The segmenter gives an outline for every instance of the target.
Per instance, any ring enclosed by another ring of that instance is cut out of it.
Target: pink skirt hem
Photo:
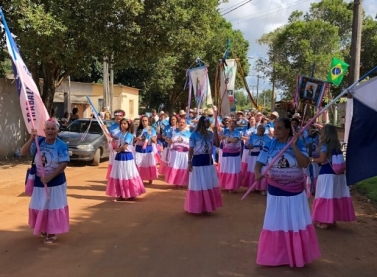
[[[331,224],[335,221],[343,221],[345,222],[356,221],[356,217],[351,197],[343,197],[341,198],[330,199],[320,198],[316,198],[313,203],[313,209],[312,218],[314,222],[327,223]]]
[[[122,180],[111,178],[110,179],[107,186],[106,190],[106,194],[109,196],[114,197],[131,198],[139,196],[146,192],[144,186],[144,185],[140,177],[139,176],[132,179],[126,180]]]
[[[262,230],[259,241],[257,259],[257,264],[267,266],[275,266],[288,265],[291,267],[302,267],[307,264],[320,257],[320,253],[319,246],[314,227],[311,223],[305,230],[301,230],[297,232],[289,231],[288,232],[282,231],[276,231]]]
[[[158,174],[156,166],[152,166],[154,167],[138,167],[139,173],[142,180],[153,180],[157,179],[158,175]]]
[[[169,167],[168,168],[166,171],[165,178],[165,182],[166,182],[172,185],[187,186],[188,186],[189,182],[189,171],[186,169],[177,169]]]
[[[240,188],[241,182],[241,172],[237,173],[221,173],[220,171],[220,176],[219,181],[220,187],[225,189],[234,190]]]
[[[216,186],[215,188],[208,190],[195,191],[191,190],[187,190],[184,206],[184,210],[190,213],[199,214],[203,212],[214,212],[217,208],[222,206],[221,190]]]
[[[60,209],[52,210],[41,210],[29,209],[29,223],[30,227],[34,229],[33,235],[38,235],[42,232],[49,234],[58,234],[67,233],[69,230],[69,210],[68,206]]]

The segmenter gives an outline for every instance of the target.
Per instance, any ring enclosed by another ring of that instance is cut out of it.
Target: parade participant
[[[112,145],[118,145],[118,136],[120,132],[119,123],[121,119],[125,117],[125,111],[120,109],[114,111],[115,122],[109,127],[108,131],[110,134],[112,138]],[[113,147],[110,148],[108,167],[106,177],[107,181],[108,180],[112,169],[112,167],[116,153],[113,149]],[[107,129],[107,125],[105,124],[104,123],[103,127],[106,131]]]
[[[223,120],[222,121],[220,128],[217,130],[218,136],[218,137],[222,136],[226,128],[227,129],[229,125],[229,123],[231,119],[229,116],[225,116]],[[222,154],[223,144],[221,140],[219,142],[220,144],[218,148],[217,159],[218,162],[217,167],[218,172],[219,170],[222,158]]]
[[[274,136],[274,122],[278,117],[279,119],[279,114],[275,111],[271,113],[269,120],[269,122],[265,125],[266,129],[265,133],[271,137],[269,138],[273,138]]]
[[[249,156],[249,151],[250,151],[247,145],[252,134],[255,134],[257,131],[257,126],[255,117],[251,116],[253,117],[250,117],[248,127],[249,127],[242,135],[242,139],[244,143],[242,158],[241,164],[241,168],[243,179],[246,174],[246,172],[248,165]]]
[[[257,112],[255,116],[256,122],[257,127],[259,124],[263,124],[262,122],[263,114],[261,112]]]
[[[132,121],[124,118],[120,122],[121,131],[119,134],[118,139],[119,145],[114,147],[116,154],[106,189],[106,194],[110,196],[115,197],[114,202],[128,200],[126,199],[131,199],[145,193],[145,189],[134,161],[133,152],[133,126]]]
[[[274,121],[275,133],[275,137],[272,141],[267,142],[257,159],[255,167],[255,176],[256,180],[262,180],[262,168],[272,161],[275,157],[287,144],[292,139],[292,143],[266,174],[268,188],[267,205],[264,220],[263,229],[260,236],[258,247],[257,260],[257,264],[271,266],[289,265],[292,267],[301,267],[320,257],[319,245],[311,218],[307,199],[305,191],[305,178],[302,169],[307,167],[309,163],[309,159],[305,146],[302,141],[298,139],[297,134],[293,137],[289,118],[279,118]]]
[[[184,118],[186,120],[186,124],[189,125],[191,124],[191,119],[190,117],[186,117],[186,112],[184,110],[180,110],[178,114],[179,116],[179,118]]]
[[[241,161],[240,157],[241,147],[241,133],[235,129],[236,124],[235,120],[229,120],[228,128],[224,130],[223,134],[220,138],[223,144],[222,156],[219,173],[219,183],[220,187],[226,189],[230,192],[234,192],[240,187],[241,183]]]
[[[265,144],[271,140],[269,136],[265,134],[265,126],[261,124],[257,127],[257,133],[251,135],[245,147],[246,150],[246,146],[248,151],[249,152],[245,153],[246,157],[247,157],[245,161],[246,165],[245,172],[243,176],[242,186],[249,187],[254,184],[255,180],[255,176],[254,169],[258,155],[262,150]],[[266,195],[267,185],[266,179],[264,177],[254,189],[260,191],[262,195]]]
[[[316,124],[312,124],[309,128],[308,132],[304,132],[303,140],[307,149],[309,156],[309,158],[319,158],[319,132],[318,125]],[[314,195],[316,187],[316,184],[319,173],[319,164],[314,162],[313,162],[311,163],[310,163],[307,169],[306,175],[309,177],[310,183],[308,186],[310,187],[310,193]]]
[[[184,186],[188,186],[189,180],[188,161],[189,141],[191,133],[187,130],[186,125],[186,119],[181,117],[178,121],[178,129],[170,133],[166,139],[171,146],[172,147],[171,151],[169,164],[166,171],[165,178],[165,182],[176,186],[180,188]]]
[[[294,131],[297,132],[300,130],[299,123],[299,119],[295,118],[292,118],[291,121],[291,125]]]
[[[157,171],[155,155],[153,146],[157,141],[156,131],[149,125],[149,121],[147,116],[143,116],[137,129],[136,134],[135,143],[136,141],[135,150],[135,159],[136,165],[138,169],[142,180],[149,180],[149,184],[152,184],[153,180],[157,179],[158,175]]]
[[[236,130],[237,130],[242,133],[247,130],[248,122],[244,117],[244,113],[241,111],[237,111],[236,114],[237,119],[236,120],[236,127],[235,125]]]
[[[191,134],[189,144],[188,164],[189,176],[189,184],[185,200],[184,209],[189,213],[209,215],[218,208],[222,206],[222,202],[221,193],[218,184],[218,180],[212,157],[212,150],[213,144],[218,145],[218,138],[216,132],[215,134],[208,130],[210,125],[209,118],[202,116],[199,120],[196,130]],[[217,129],[215,125],[215,133]]]
[[[157,113],[156,109],[152,109],[151,112],[151,118],[153,118],[156,123],[159,119],[159,115],[157,115]]]
[[[346,183],[346,179],[345,174],[336,174],[333,169],[331,162],[332,154],[342,154],[340,142],[339,143],[336,126],[330,125],[325,125],[320,132],[320,156],[317,158],[311,158],[311,162],[321,163],[315,194],[315,199],[313,203],[313,209],[312,218],[315,223],[316,221],[316,226],[322,229],[326,229],[338,221],[343,221],[347,222],[356,220],[355,213],[350,194],[349,188]]]
[[[59,128],[57,122],[50,118],[45,124],[45,138],[40,138],[38,142],[40,150],[41,157],[38,157],[35,141],[36,131],[32,129],[32,134],[30,138],[20,150],[23,155],[30,153],[35,156],[36,172],[33,190],[29,207],[29,224],[34,230],[34,235],[41,235],[44,239],[44,243],[53,243],[57,238],[57,234],[67,233],[69,230],[69,211],[67,199],[67,185],[64,171],[69,161],[68,145],[57,137]],[[46,192],[45,185],[48,187]]]
[[[171,154],[171,149],[169,143],[167,142],[167,138],[171,138],[174,132],[176,131],[178,123],[178,118],[176,115],[172,115],[174,116],[169,117],[169,123],[165,128],[163,132],[162,136],[166,143],[166,147],[164,147],[159,167],[159,174],[164,175],[168,169],[169,157]]]
[[[160,111],[159,116],[159,120],[157,121],[155,127],[157,128],[155,129],[157,136],[157,142],[160,146],[164,147],[168,146],[167,145],[164,140],[162,135],[164,130],[169,123],[167,116],[167,115],[164,111]]]
[[[194,108],[193,111],[193,117],[191,119],[191,123],[189,127],[190,128],[190,132],[193,132],[195,129],[199,120],[200,116],[198,113],[198,109],[196,108]]]

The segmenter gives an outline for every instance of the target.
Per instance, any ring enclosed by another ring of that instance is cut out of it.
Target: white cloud
[[[262,35],[286,24],[291,13],[296,10],[304,11],[304,13],[308,11],[311,3],[320,2],[320,0],[254,0],[223,16],[233,24],[233,28],[240,30],[243,34],[245,39],[249,41],[250,45],[249,49],[248,56],[259,57],[267,57],[266,48],[260,45],[256,42]],[[374,18],[377,13],[377,0],[363,0],[363,6],[366,13]],[[220,12],[225,13],[229,8],[234,7],[238,4],[246,2],[245,0],[231,0],[227,3],[220,5]],[[256,84],[256,77],[249,77],[249,84]],[[253,60],[250,60],[250,64],[253,66]]]

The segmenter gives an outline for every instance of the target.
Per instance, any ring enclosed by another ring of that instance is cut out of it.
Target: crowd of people
[[[145,115],[141,116],[139,126],[134,130],[133,120],[127,119],[124,110],[118,110],[114,112],[115,123],[106,131],[111,137],[111,153],[106,177],[108,181],[106,193],[115,202],[132,200],[146,192],[145,188],[160,176],[169,184],[179,189],[187,188],[183,207],[188,213],[210,215],[222,205],[222,192],[233,193],[238,191],[240,187],[251,188],[267,198],[266,211],[258,247],[257,264],[270,266],[289,265],[293,267],[301,267],[319,257],[320,253],[315,228],[326,229],[335,225],[337,221],[355,221],[355,214],[344,174],[336,174],[332,168],[331,154],[341,151],[336,127],[329,125],[312,124],[307,130],[300,132],[302,124],[300,114],[294,114],[291,119],[281,117],[274,111],[268,117],[257,111],[244,112],[238,111],[229,116],[219,117],[213,109],[209,108],[201,113],[197,109],[183,110],[169,115],[162,111],[158,113],[154,110],[149,117]],[[56,234],[67,232],[69,227],[65,177],[64,169],[69,159],[66,145],[57,138],[57,127],[52,120],[45,124],[46,139],[40,145],[41,153],[51,155],[49,163],[43,163],[37,159],[37,184],[30,203],[29,223],[35,234],[43,234],[46,243],[56,240]],[[31,138],[22,149],[22,153],[29,151],[35,156],[36,150],[33,133]],[[313,211],[311,215],[308,202],[308,195],[314,195]],[[48,186],[50,200],[46,206],[46,196],[43,192],[43,186]],[[52,216],[57,212],[61,216]]]

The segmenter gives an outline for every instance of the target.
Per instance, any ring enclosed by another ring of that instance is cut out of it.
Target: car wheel
[[[92,165],[97,166],[100,164],[101,152],[102,151],[98,148],[95,153],[94,156],[92,163]]]

